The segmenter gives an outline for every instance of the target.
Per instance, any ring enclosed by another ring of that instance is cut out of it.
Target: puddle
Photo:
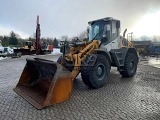
[[[160,68],[160,58],[151,58],[153,59],[149,59],[148,63],[150,64],[148,65],[151,65],[155,67]]]
[[[144,65],[148,65],[158,68],[160,68],[160,58],[145,58],[145,60],[142,59],[140,62],[141,63]]]

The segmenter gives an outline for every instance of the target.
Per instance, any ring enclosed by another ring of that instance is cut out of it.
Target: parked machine
[[[147,49],[149,56],[158,57],[160,54],[160,44],[154,43],[155,44],[151,44]]]
[[[39,16],[37,16],[37,20],[36,33],[36,38],[35,42],[29,41],[25,41],[25,46],[21,48],[17,49],[14,49],[14,53],[21,53],[21,55],[26,55],[35,54],[37,55],[51,53],[53,50],[53,45],[51,45],[47,42],[42,42],[40,39],[40,27],[39,20]]]
[[[21,55],[17,53],[18,54],[14,54],[14,52],[12,48],[8,46],[9,47],[3,47],[1,43],[1,39],[0,42],[0,57],[16,57],[14,56],[18,57],[21,56]]]
[[[72,44],[66,44],[64,43],[64,47],[63,54],[56,62],[37,58],[32,59],[28,59],[19,81],[14,90],[17,93],[29,102],[38,109],[41,109],[50,105],[64,101],[69,99],[72,91],[73,85],[73,81],[77,76],[80,72],[83,81],[88,87],[93,88],[98,88],[103,87],[107,83],[111,67],[111,66],[115,66],[119,72],[123,77],[133,77],[135,74],[137,69],[138,57],[137,53],[131,42],[130,43],[127,39],[120,35],[120,21],[110,17],[92,21],[89,22],[89,27],[88,31],[89,37],[89,42],[83,41],[79,41]],[[69,50],[65,49],[67,45],[69,46]]]
[[[53,50],[53,45],[51,45],[47,42],[41,42],[40,39],[40,34],[41,36],[40,29],[39,16],[37,16],[37,21],[36,32],[36,36],[35,47],[36,53],[37,55],[42,54],[51,53]]]
[[[145,56],[154,56],[152,57],[160,55],[160,43],[156,42],[148,41],[132,41],[133,44],[136,49],[139,53],[140,55],[144,57]]]
[[[20,47],[20,48],[13,49],[14,51],[14,53],[20,53],[22,55],[28,55],[35,54],[35,49],[32,41],[25,41],[25,43],[24,47]]]
[[[13,49],[9,47],[6,47],[0,46],[0,57],[10,57],[14,56]]]

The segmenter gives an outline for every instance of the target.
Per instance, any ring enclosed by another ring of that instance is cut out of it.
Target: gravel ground
[[[81,120],[92,120],[90,119],[99,120],[104,120],[102,119],[111,120],[160,120],[160,69],[151,66],[145,65],[141,62],[139,63],[137,73],[134,77],[130,78],[122,78],[116,70],[116,68],[112,68],[109,80],[105,87],[98,89],[90,89],[82,82],[80,74],[74,82],[73,92],[69,100],[46,108],[39,111],[21,97],[19,96],[12,90],[16,85],[19,79],[23,69],[26,63],[26,58],[31,57],[36,57],[34,56],[22,56],[21,58],[9,59],[5,59],[0,61],[0,120],[61,120],[76,120],[74,119]],[[38,57],[43,58],[50,60],[54,60],[55,61],[58,57],[58,55],[52,56],[54,55],[46,55]]]

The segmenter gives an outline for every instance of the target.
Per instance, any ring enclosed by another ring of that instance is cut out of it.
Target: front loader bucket
[[[73,86],[71,74],[69,71],[64,68],[59,64],[52,61],[45,60],[37,58],[33,59],[27,59],[27,62],[22,73],[19,81],[15,88],[13,90],[25,99],[35,107],[38,109],[41,109],[50,105],[64,101],[68,99],[69,99],[70,95],[72,91],[72,86]]]

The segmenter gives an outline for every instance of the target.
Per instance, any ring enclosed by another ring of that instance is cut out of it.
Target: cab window
[[[112,21],[112,40],[115,40],[118,36],[118,34],[116,26],[116,21]]]

